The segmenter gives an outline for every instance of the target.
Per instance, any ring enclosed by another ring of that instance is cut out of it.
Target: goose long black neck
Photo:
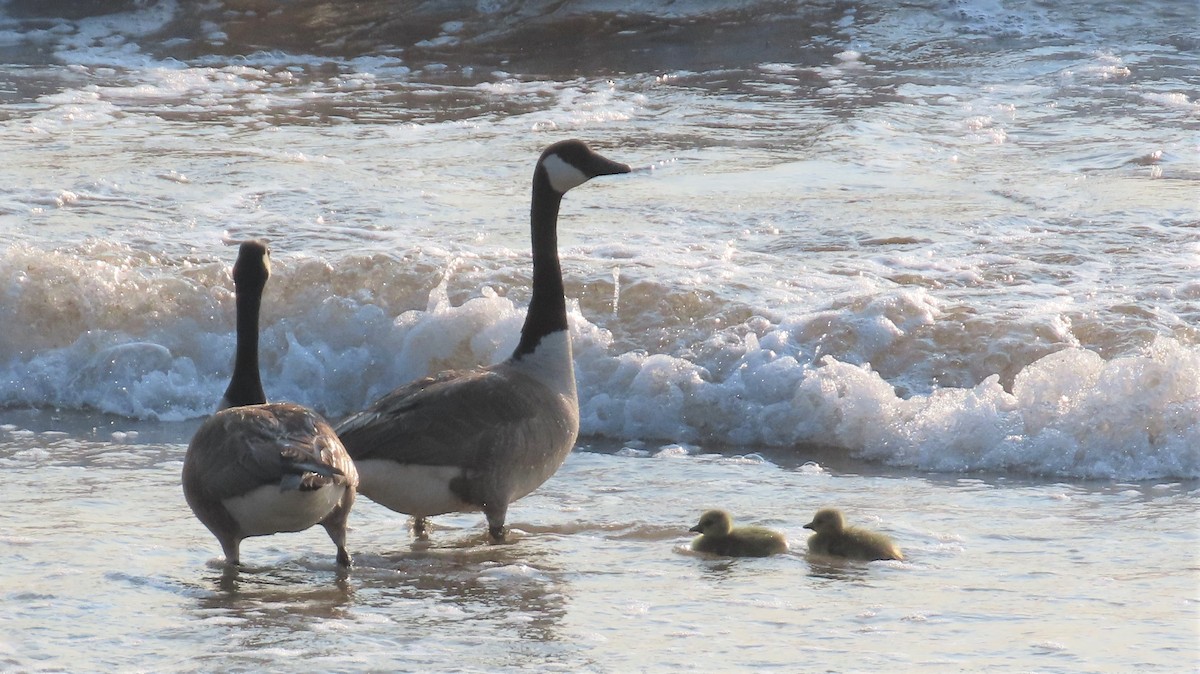
[[[514,360],[533,353],[544,336],[567,329],[566,303],[557,242],[557,220],[563,195],[551,186],[544,168],[539,165],[534,175],[531,214],[533,273],[532,282],[532,296],[521,334],[521,339],[513,355]]]
[[[261,383],[258,356],[259,334],[259,318],[263,286],[255,284],[240,284],[235,281],[237,318],[236,335],[236,357],[232,376],[224,397],[226,407],[233,407],[266,403],[266,397]]]

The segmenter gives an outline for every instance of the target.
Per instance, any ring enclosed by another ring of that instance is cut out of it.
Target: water
[[[429,544],[412,543],[402,519],[366,500],[354,510],[352,538],[357,567],[344,578],[336,570],[333,547],[321,530],[249,540],[242,548],[249,570],[230,578],[219,568],[216,544],[184,507],[178,485],[181,446],[152,437],[94,438],[5,430],[0,441],[6,472],[25,488],[4,490],[0,506],[18,526],[5,528],[6,581],[0,663],[14,671],[490,671],[863,670],[930,671],[1184,671],[1195,665],[1195,488],[1179,484],[1077,484],[1006,477],[894,473],[850,465],[833,470],[776,456],[706,454],[676,446],[611,452],[592,444],[573,454],[556,477],[513,509],[514,544],[487,546],[479,516],[441,517]],[[855,521],[889,531],[904,544],[909,561],[831,566],[803,558],[804,523],[819,505],[843,503]],[[688,553],[686,528],[714,501],[787,533],[794,554],[767,559],[721,560]]]
[[[111,14],[15,0],[0,6],[0,288],[0,464],[4,465],[0,669],[17,671],[406,670],[625,670],[1182,671],[1200,670],[1198,303],[1200,7],[1159,0],[1135,9],[1081,2],[765,3],[465,3],[397,10],[390,3],[324,4],[113,2]],[[263,382],[272,399],[301,401],[339,418],[400,383],[440,368],[498,361],[513,349],[528,293],[528,178],[541,147],[574,136],[641,171],[591,182],[568,195],[559,225],[582,407],[582,444],[555,478],[510,511],[516,544],[484,546],[480,516],[441,517],[430,545],[413,543],[402,519],[362,498],[352,517],[356,570],[340,579],[321,530],[246,542],[247,573],[225,578],[215,542],[187,511],[177,482],[184,445],[226,385],[234,345],[229,241],[269,237],[275,256],[263,312]],[[825,504],[896,537],[910,561],[830,568],[803,557],[806,520]],[[743,520],[784,530],[796,554],[765,560],[710,561],[686,552],[687,526],[718,503]]]

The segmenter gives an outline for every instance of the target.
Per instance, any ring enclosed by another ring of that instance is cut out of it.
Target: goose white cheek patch
[[[543,160],[542,164],[546,171],[551,185],[558,193],[565,193],[572,188],[585,182],[590,178],[573,165],[562,159],[556,154],[551,154]]]

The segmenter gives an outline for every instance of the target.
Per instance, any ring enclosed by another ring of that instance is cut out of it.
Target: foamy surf
[[[0,670],[294,670],[618,671],[729,668],[763,673],[803,670],[1172,671],[1196,653],[1196,375],[1200,253],[1196,223],[1196,3],[1146,0],[1134,12],[1098,11],[1096,3],[635,0],[407,3],[363,1],[0,0],[0,462],[13,489],[0,489],[0,566],[21,583],[0,596]],[[570,192],[558,228],[585,435],[553,479],[512,507],[513,545],[487,546],[477,513],[438,517],[428,541],[414,540],[407,520],[361,497],[352,514],[353,574],[337,574],[322,530],[247,540],[248,572],[224,573],[213,538],[183,505],[178,482],[185,443],[228,382],[233,352],[232,242],[267,237],[276,259],[262,314],[262,368],[268,395],[310,404],[336,418],[429,371],[498,361],[512,351],[529,296],[529,171],[544,146],[572,136],[639,170]],[[804,555],[805,522],[828,505],[897,540],[910,562],[828,565]],[[696,516],[711,506],[786,534],[795,554],[759,560],[701,559],[686,553]]]
[[[911,37],[928,48],[1050,37],[1081,30],[1069,13],[1011,10],[982,1],[939,11],[868,13],[839,5],[773,9],[769,28],[794,40],[817,36],[803,51],[731,32],[727,12],[758,12],[759,2],[714,11],[705,3],[645,2],[614,24],[606,3],[481,7],[446,17],[446,9],[367,3],[351,14],[314,20],[303,1],[271,13],[161,1],[94,16],[36,17],[38,6],[16,2],[0,18],[0,45],[32,64],[8,71],[25,104],[0,123],[11,145],[10,161],[33,176],[0,186],[4,295],[0,307],[0,405],[92,411],[139,420],[185,421],[209,414],[223,387],[234,347],[226,241],[267,236],[279,261],[264,307],[262,370],[271,398],[301,401],[339,418],[408,380],[445,368],[498,362],[514,347],[528,294],[528,171],[539,147],[568,135],[589,138],[614,157],[648,169],[573,194],[560,231],[584,434],[632,443],[781,448],[831,445],[854,457],[923,470],[1134,479],[1200,477],[1196,447],[1195,242],[1188,239],[1196,173],[1185,161],[1194,97],[1151,68],[1177,69],[1180,57],[1168,49],[1126,54],[1097,50],[1012,51],[1013,62],[966,61],[962,77],[911,76]],[[599,48],[599,76],[554,78],[555,58],[527,59],[516,48],[567,26]],[[1131,103],[1118,114],[1099,108],[1089,125],[1147,129],[1138,137],[1095,140],[1059,112],[1118,98]],[[685,58],[639,63],[661,33],[685,16],[675,40],[701,39],[713,64]]]
[[[573,302],[570,317],[584,434],[623,441],[771,448],[834,446],[853,456],[892,465],[942,472],[993,472],[1132,480],[1200,477],[1200,349],[1163,336],[1135,353],[1106,359],[1082,347],[1010,349],[1003,355],[1018,365],[1010,383],[993,374],[972,386],[940,386],[927,369],[952,346],[914,336],[941,320],[943,311],[926,294],[906,292],[771,320],[760,316],[713,329],[679,322],[665,353],[630,347],[632,329],[654,321],[653,307],[594,313]],[[180,421],[209,414],[224,387],[233,353],[233,300],[227,266],[221,260],[157,258],[123,248],[97,244],[75,253],[12,245],[0,259],[0,275],[13,279],[0,310],[7,327],[0,337],[0,404],[90,410],[144,420]],[[521,260],[492,259],[486,277],[513,285],[463,287],[459,274],[478,284],[480,270],[456,257],[414,252],[412,258],[350,256],[333,264],[308,256],[276,255],[275,274],[265,300],[261,344],[265,386],[273,399],[298,401],[336,418],[354,411],[393,387],[439,370],[499,362],[515,347],[525,307],[516,297],[525,293]],[[749,309],[735,301],[718,299],[703,315],[734,316]],[[691,292],[663,285],[661,301]],[[885,363],[887,376],[871,363]]]

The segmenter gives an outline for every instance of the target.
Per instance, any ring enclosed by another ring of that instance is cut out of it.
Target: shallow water
[[[1132,8],[1088,2],[725,3],[653,2],[356,3],[353,14],[326,0],[108,3],[6,2],[0,11],[0,461],[9,480],[0,494],[0,671],[512,670],[1185,671],[1200,669],[1200,348],[1198,344],[1200,6],[1161,0]],[[232,579],[221,571],[216,543],[185,508],[178,482],[186,441],[225,389],[233,350],[232,241],[265,236],[274,250],[262,324],[263,382],[271,399],[299,401],[339,418],[401,383],[441,368],[496,362],[513,350],[528,294],[529,173],[541,147],[574,136],[639,170],[582,185],[564,201],[560,235],[581,404],[582,444],[556,478],[512,509],[515,544],[484,546],[480,516],[442,517],[429,544],[414,544],[402,519],[361,498],[352,518],[356,570],[340,578],[321,530],[246,542],[248,569]],[[896,537],[909,561],[832,567],[804,558],[805,522],[825,504]],[[764,560],[713,561],[688,553],[686,529],[712,505],[787,533],[795,554]]]
[[[0,459],[12,485],[0,498],[8,517],[0,658],[6,671],[313,671],[692,671],[697,670],[862,671],[888,667],[897,671],[1183,671],[1195,664],[1197,597],[1196,483],[1070,484],[995,476],[963,477],[887,473],[859,464],[836,469],[751,455],[706,454],[678,445],[646,449],[583,446],[548,484],[512,508],[513,543],[488,546],[478,515],[441,517],[428,542],[413,541],[404,519],[363,499],[353,512],[351,540],[356,566],[347,575],[336,570],[333,545],[320,530],[248,540],[242,548],[247,570],[231,573],[220,566],[219,547],[187,510],[178,485],[183,443],[148,443],[125,435],[120,442],[9,428],[0,433]],[[841,504],[853,522],[888,532],[904,546],[906,562],[840,563],[804,556],[805,523],[818,507]],[[687,530],[703,509],[717,504],[786,533],[793,553],[766,559],[719,559],[690,553]]]

